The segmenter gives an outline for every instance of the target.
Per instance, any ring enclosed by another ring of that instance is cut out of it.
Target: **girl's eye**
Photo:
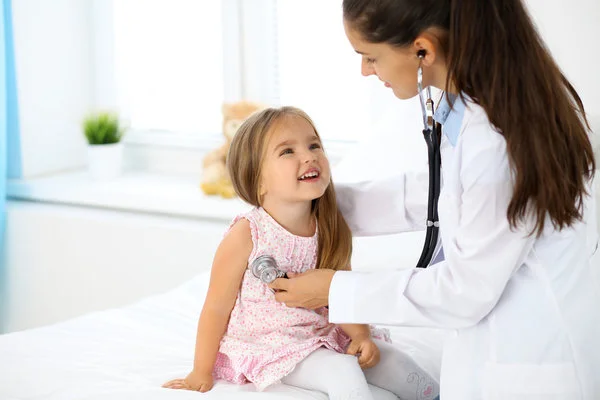
[[[283,150],[280,154],[280,156],[281,156],[289,154],[293,154],[293,150],[291,148],[287,148]]]
[[[322,146],[318,143],[314,143],[310,145],[310,149],[312,150],[316,149],[320,149],[321,147]]]
[[[366,60],[368,64],[371,64],[375,63],[376,60],[373,58],[366,58]]]

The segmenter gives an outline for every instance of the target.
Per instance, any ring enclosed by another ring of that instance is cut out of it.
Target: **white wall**
[[[16,69],[20,118],[23,167],[23,176],[28,177],[85,165],[85,143],[81,130],[81,119],[94,102],[91,27],[91,0],[16,0],[12,2]]]
[[[0,302],[3,306],[5,315],[0,315],[0,331],[14,331],[51,323],[92,311],[124,305],[146,296],[168,290],[210,267],[214,253],[229,223],[176,218],[37,203],[12,201],[8,203],[7,234],[6,292]]]
[[[544,40],[565,74],[579,93],[588,112],[593,115],[600,116],[600,76],[597,71],[600,64],[600,54],[597,39],[600,35],[600,0],[525,0]]]

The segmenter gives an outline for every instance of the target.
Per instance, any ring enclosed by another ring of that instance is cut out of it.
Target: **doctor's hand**
[[[352,355],[358,355],[358,359],[360,367],[364,369],[370,368],[374,366],[379,362],[380,358],[380,353],[379,349],[372,339],[369,337],[367,338],[357,338],[353,339],[347,349],[346,353]]]
[[[316,309],[328,305],[329,288],[335,271],[330,269],[318,269],[314,270],[310,270],[301,274],[288,274],[289,279],[281,278],[277,279],[268,286],[276,291],[275,296],[276,301],[283,303],[289,307],[300,307],[310,309]]]

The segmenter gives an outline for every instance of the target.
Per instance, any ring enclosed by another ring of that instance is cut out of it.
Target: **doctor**
[[[598,264],[598,238],[590,187],[595,163],[583,106],[576,92],[560,71],[536,31],[521,0],[343,0],[344,25],[349,42],[362,57],[362,75],[375,75],[402,100],[417,95],[417,70],[422,67],[424,83],[447,91],[436,110],[435,120],[442,124],[441,155],[443,188],[438,202],[441,249],[427,269],[403,269],[372,273],[318,270],[273,282],[277,299],[289,306],[315,308],[328,304],[332,323],[376,323],[393,325],[449,328],[454,330],[444,349],[441,374],[441,400],[498,399],[600,399],[600,292],[592,266]],[[394,179],[338,188],[339,201],[355,235],[384,234],[423,227],[424,215],[405,201],[411,190],[411,177],[399,173]]]

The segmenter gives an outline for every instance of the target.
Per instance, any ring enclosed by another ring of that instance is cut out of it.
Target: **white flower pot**
[[[123,152],[123,143],[113,143],[115,144],[88,145],[88,170],[91,177],[95,180],[111,180],[121,175]]]

